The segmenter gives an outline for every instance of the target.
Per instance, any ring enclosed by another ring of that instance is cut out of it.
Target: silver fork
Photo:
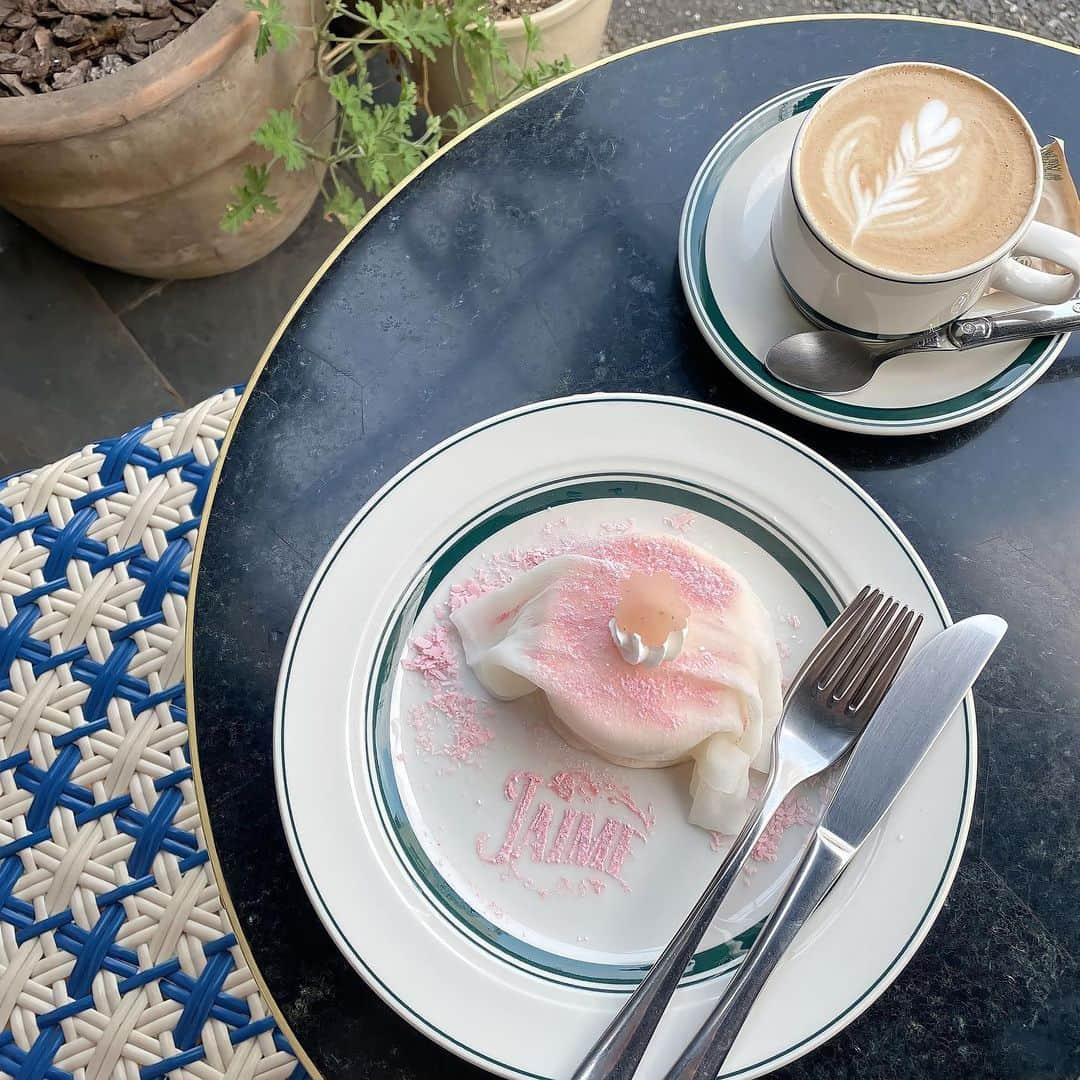
[[[772,742],[772,768],[759,804],[734,842],[708,887],[652,968],[574,1073],[573,1080],[631,1080],[674,992],[723,899],[781,803],[799,784],[833,766],[853,745],[891,685],[921,625],[922,617],[867,585],[832,624],[799,671],[790,688]]]

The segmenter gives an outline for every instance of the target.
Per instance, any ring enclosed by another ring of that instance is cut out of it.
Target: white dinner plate
[[[435,447],[395,476],[352,520],[318,570],[293,625],[280,676],[273,742],[278,798],[291,850],[313,904],[341,951],[375,991],[415,1026],[453,1052],[501,1076],[567,1078],[688,910],[717,865],[718,839],[687,823],[687,769],[618,769],[572,750],[547,728],[539,696],[496,706],[472,680],[452,639],[448,676],[445,649],[429,648],[451,602],[572,537],[616,535],[627,529],[685,537],[742,570],[771,613],[789,677],[838,608],[867,581],[925,613],[924,640],[951,621],[928,572],[901,533],[869,496],[825,460],[780,432],[738,415],[686,400],[632,395],[600,395],[545,402],[489,419]],[[757,1077],[798,1058],[847,1025],[887,988],[913,954],[939,911],[960,860],[974,793],[975,726],[970,698],[947,727],[882,824],[781,962],[731,1053],[724,1076]],[[783,834],[775,861],[759,861],[732,893],[664,1019],[638,1076],[660,1077],[711,1007],[776,895],[810,826],[803,821]],[[550,822],[571,811],[628,842],[583,866],[545,846],[541,803]],[[443,655],[425,674],[417,669],[423,651]],[[520,856],[509,864],[498,855],[516,846]]]

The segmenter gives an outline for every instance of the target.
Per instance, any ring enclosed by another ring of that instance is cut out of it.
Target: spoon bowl
[[[777,378],[798,388],[814,392],[842,395],[854,392],[864,386],[871,380],[879,366],[897,353],[874,348],[851,336],[835,331],[807,331],[781,340],[770,348],[765,359],[766,369]]]

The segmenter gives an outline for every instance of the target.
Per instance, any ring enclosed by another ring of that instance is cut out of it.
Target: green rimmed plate
[[[787,437],[750,420],[688,401],[626,395],[547,402],[486,421],[435,448],[392,480],[353,520],[318,571],[293,627],[280,679],[274,746],[279,801],[290,847],[315,908],[346,957],[382,996],[420,1029],[455,1052],[503,1076],[566,1077],[685,912],[716,864],[708,835],[686,823],[686,778],[679,770],[616,770],[572,752],[521,704],[483,718],[493,737],[457,761],[444,731],[420,746],[412,717],[442,691],[399,663],[407,638],[427,637],[451,590],[502,554],[571,532],[598,535],[607,530],[678,531],[742,569],[773,613],[792,671],[841,603],[869,579],[928,614],[927,635],[947,624],[948,615],[925,569],[897,530],[868,496],[822,459]],[[856,1017],[894,978],[928,930],[946,894],[960,857],[974,789],[974,716],[969,702],[949,727],[851,874],[839,885],[775,977],[734,1051],[732,1075],[760,1075],[803,1054]],[[610,859],[595,875],[566,861],[527,858],[515,870],[490,859],[509,831],[527,773],[543,779],[542,796],[559,812],[564,802],[623,824],[650,806],[650,824],[614,874]],[[676,996],[640,1075],[660,1076],[706,1012],[791,865],[799,838],[791,833],[774,864],[764,863],[731,900]],[[619,799],[560,795],[550,781],[576,768],[607,777]],[[462,690],[480,694],[462,672]]]
[[[790,304],[772,260],[769,244],[770,221],[791,148],[804,115],[840,78],[792,89],[754,110],[731,128],[706,157],[688,192],[680,225],[679,264],[685,295],[696,324],[717,356],[742,381],[780,408],[826,426],[874,435],[919,434],[963,425],[1002,408],[1036,381],[1060,353],[1067,335],[1004,344],[944,356],[927,353],[899,358],[882,367],[870,384],[852,395],[832,397],[793,388],[769,375],[762,362],[767,350],[777,339],[812,328]],[[986,313],[1024,306],[1026,301],[1000,293],[986,296],[973,310]]]

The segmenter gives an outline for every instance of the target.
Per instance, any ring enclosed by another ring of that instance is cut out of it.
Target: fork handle
[[[748,820],[724,858],[717,872],[681,927],[573,1075],[573,1080],[631,1080],[669,1002],[730,887],[779,806],[797,784],[799,779],[776,774],[768,785],[756,811]]]
[[[778,962],[815,909],[834,884],[854,854],[854,849],[826,829],[819,828],[782,897],[727,987],[713,1012],[667,1075],[666,1080],[716,1080],[727,1055],[756,999]]]

